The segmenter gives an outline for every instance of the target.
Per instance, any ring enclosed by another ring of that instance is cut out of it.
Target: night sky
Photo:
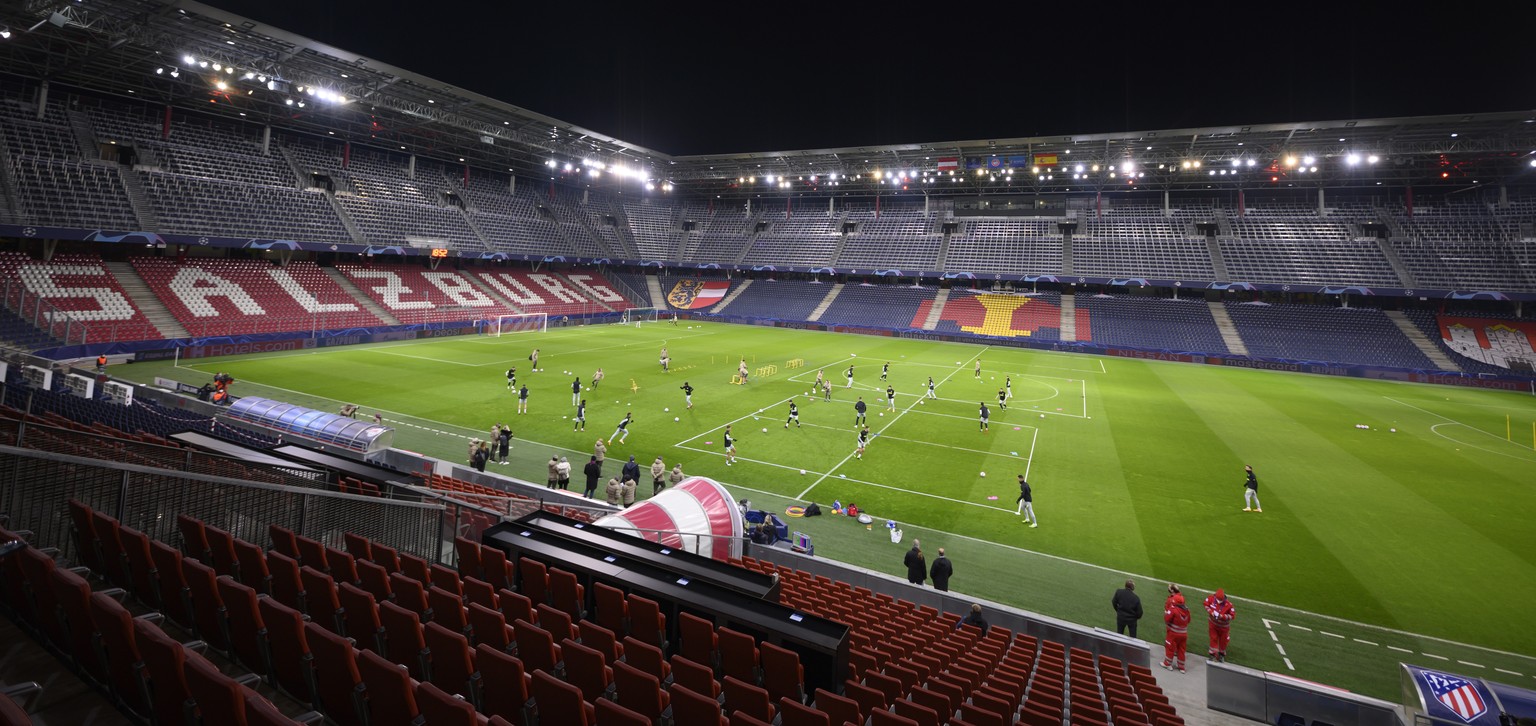
[[[1510,111],[1536,108],[1536,33],[1518,8],[1442,2],[1428,9],[1406,3],[1363,8],[1352,4],[1143,3],[1121,12],[1113,4],[1059,3],[1056,16],[1041,3],[1012,3],[1023,10],[993,10],[980,3],[927,3],[902,11],[897,3],[624,3],[611,7],[573,3],[385,3],[354,0],[206,0],[232,12],[617,138],[672,155],[827,148],[1331,119]]]

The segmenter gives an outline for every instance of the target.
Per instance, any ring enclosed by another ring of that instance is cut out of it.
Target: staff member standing
[[[1039,526],[1032,506],[1032,488],[1021,473],[1018,477],[1020,492],[1017,500],[1018,508],[1016,514],[1022,514],[1026,517],[1022,522],[1029,523],[1032,528]]]
[[[1262,512],[1261,506],[1258,495],[1258,483],[1255,474],[1251,465],[1245,465],[1246,476],[1245,487],[1245,505],[1244,512],[1251,511]]]
[[[944,548],[940,547],[938,551],[938,555],[930,569],[930,575],[935,589],[941,591],[948,591],[948,582],[953,573],[952,563],[946,556]]]
[[[906,554],[904,558],[904,564],[907,568],[908,579],[910,583],[919,586],[923,585],[927,575],[926,562],[921,550],[919,540],[914,539],[912,548]]]
[[[1135,586],[1133,581],[1128,579],[1125,583],[1123,588],[1116,591],[1112,599],[1112,606],[1116,614],[1116,632],[1123,635],[1129,630],[1130,637],[1137,638],[1137,623],[1143,615],[1143,610],[1139,597],[1134,593]]]

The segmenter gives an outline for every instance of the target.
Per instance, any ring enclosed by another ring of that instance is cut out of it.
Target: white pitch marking
[[[1387,648],[1396,651],[1406,653],[1413,653],[1414,651],[1396,646],[1388,645]]]
[[[1368,645],[1373,646],[1379,646],[1379,644],[1374,642],[1369,641],[1357,638],[1351,639],[1359,643]]]
[[[1476,663],[1458,659],[1457,662],[1463,665],[1480,668],[1487,668],[1484,665]]]
[[[976,453],[992,456],[998,456],[1008,458],[1014,458],[1022,460],[1029,460],[1029,456],[1011,456],[990,451],[974,449],[938,443],[924,440],[899,437],[881,433],[878,438],[889,440],[906,442],[946,449]],[[808,423],[803,426],[842,432],[847,432],[847,429],[819,424]]]
[[[1494,670],[1503,673],[1516,676],[1523,676],[1523,674],[1518,672],[1496,667]]]
[[[1322,635],[1339,639],[1343,639],[1345,636],[1327,632],[1325,631],[1319,631]]]
[[[1289,660],[1288,655],[1273,629],[1279,622],[1265,618],[1260,618],[1272,639],[1277,650],[1289,669],[1294,671],[1295,669]]]
[[[1312,632],[1312,629],[1310,628],[1294,624],[1287,624],[1289,627],[1308,632]]]
[[[1443,656],[1427,653],[1422,653],[1424,656],[1441,660],[1445,661],[1449,661],[1449,658]]]
[[[803,500],[810,491],[827,478],[831,476],[831,473],[845,464],[854,457],[856,452],[851,452],[829,471],[814,481],[794,499]],[[979,351],[972,358],[946,375],[939,383],[941,385],[946,382],[962,369],[965,365],[980,358],[991,346],[985,346]],[[877,434],[882,433],[893,425],[903,416],[917,407],[922,399],[920,398],[889,421]],[[905,491],[897,488],[884,485],[873,484],[877,486]],[[942,499],[948,499],[943,497],[935,497]],[[950,500],[954,502],[963,500]]]

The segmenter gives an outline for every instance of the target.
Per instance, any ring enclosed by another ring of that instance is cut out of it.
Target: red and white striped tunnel
[[[644,538],[671,547],[722,560],[741,557],[744,525],[736,502],[721,484],[709,478],[695,476],[619,513],[606,516],[596,521],[596,525]]]

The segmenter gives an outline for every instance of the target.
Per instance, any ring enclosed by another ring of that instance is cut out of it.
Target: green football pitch
[[[597,438],[607,439],[626,412],[635,414],[627,442],[610,447],[611,460],[633,455],[645,469],[655,457],[723,482],[737,496],[778,512],[796,503],[854,502],[877,520],[872,529],[832,515],[790,522],[814,538],[818,555],[897,575],[912,537],[929,553],[944,546],[956,569],[951,589],[1091,626],[1114,627],[1109,597],[1126,577],[1136,577],[1146,610],[1140,636],[1160,642],[1163,583],[1179,582],[1195,604],[1209,590],[1224,587],[1238,608],[1230,660],[1389,698],[1397,695],[1398,660],[1536,687],[1536,631],[1527,627],[1536,592],[1536,398],[1523,394],[747,326],[686,322],[568,328],[495,337],[464,337],[113,367],[112,374],[149,382],[157,374],[200,384],[221,370],[236,377],[235,395],[263,395],[331,411],[350,402],[398,427],[396,446],[456,461],[465,459],[465,442],[503,421],[516,431],[512,462],[488,470],[541,483],[550,454],[567,455],[578,473]],[[586,432],[572,431],[571,382],[578,375],[585,387],[599,366],[607,377],[590,391]],[[1031,481],[1040,527],[1029,528],[1014,511],[1020,473]],[[519,416],[503,375],[513,365],[530,390],[529,414]],[[1243,464],[1255,467],[1263,513],[1243,512]],[[873,440],[857,459],[854,400],[864,398]],[[737,440],[738,461],[727,467],[721,437],[728,424]],[[818,370],[833,382],[831,402],[810,391]],[[888,362],[896,401],[888,407],[880,367]],[[892,545],[883,523],[898,521],[908,541]],[[991,409],[990,431],[980,432],[977,413],[982,401]],[[785,428],[789,401],[798,403],[801,426]],[[743,358],[753,375],[746,385],[731,382]],[[1204,653],[1204,633],[1191,633],[1191,653]],[[997,394],[1011,379],[1012,397],[1002,411]],[[672,371],[657,364],[663,344],[671,351]],[[689,411],[680,388],[686,380],[696,389]],[[537,346],[541,371],[530,371],[529,353]]]

